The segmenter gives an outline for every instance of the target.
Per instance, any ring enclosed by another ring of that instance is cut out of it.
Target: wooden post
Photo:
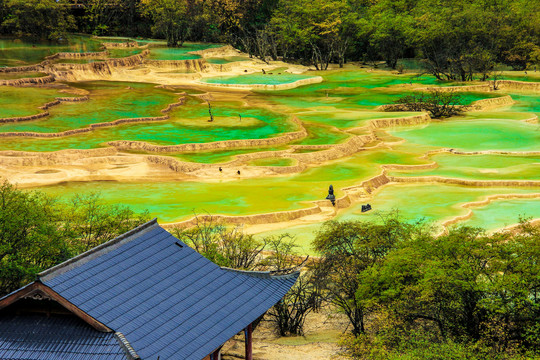
[[[248,360],[253,360],[252,349],[252,324],[249,324],[247,328],[244,329],[245,335],[245,359]]]
[[[220,357],[219,356],[221,347],[220,347],[211,354],[210,355],[210,360],[219,360]]]

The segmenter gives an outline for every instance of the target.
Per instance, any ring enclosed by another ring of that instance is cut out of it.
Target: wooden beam
[[[245,335],[245,359],[248,360],[253,360],[252,347],[252,324],[250,324],[244,329]]]
[[[1,300],[0,301],[0,309],[1,309],[24,297],[29,295],[29,294],[37,289],[37,284],[35,281],[34,283],[30,284],[14,293],[8,296]]]
[[[0,309],[4,308],[16,302],[17,301],[26,297],[34,297],[39,296],[56,301],[70,312],[97,330],[103,332],[112,332],[113,330],[89,315],[47,286],[40,282],[36,281],[3,299],[0,302]]]

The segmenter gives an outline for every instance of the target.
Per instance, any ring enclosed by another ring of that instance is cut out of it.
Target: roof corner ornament
[[[53,299],[42,291],[38,289],[35,289],[23,297],[24,299],[41,300],[53,300]]]

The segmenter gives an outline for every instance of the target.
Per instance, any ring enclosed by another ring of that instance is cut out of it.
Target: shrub
[[[454,91],[446,91],[439,89],[430,89],[429,91],[402,97],[395,101],[395,103],[400,105],[400,110],[405,111],[425,111],[429,112],[432,118],[444,118],[460,114],[467,110],[467,107],[462,105],[463,101],[462,96]]]

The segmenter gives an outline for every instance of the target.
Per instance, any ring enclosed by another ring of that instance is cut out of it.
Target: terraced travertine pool
[[[291,74],[286,73],[282,74],[269,74],[265,75],[261,74],[253,74],[233,76],[210,77],[210,78],[203,79],[203,82],[210,84],[244,85],[251,85],[255,84],[268,85],[288,84],[300,80],[312,78],[314,76]]]
[[[464,223],[469,226],[481,227],[490,230],[495,230],[503,226],[510,226],[516,223],[516,214],[524,219],[529,218],[540,218],[540,207],[538,204],[538,199],[527,200],[519,199],[512,199],[508,200],[503,200],[495,201],[486,206],[474,209],[473,216]],[[515,214],[511,218],[507,214]]]
[[[58,132],[85,127],[91,124],[99,122],[109,122],[120,119],[156,116],[162,115],[160,111],[170,103],[174,103],[179,96],[172,92],[162,89],[155,89],[155,84],[95,82],[91,83],[80,83],[75,85],[77,88],[87,90],[89,98],[84,104],[67,102],[57,106],[52,107],[48,110],[50,114],[47,118],[26,122],[0,124],[0,132]],[[4,90],[8,93],[20,88],[8,87]],[[0,109],[0,117],[8,117],[4,110]],[[32,109],[28,109],[28,113],[32,113]],[[26,101],[21,96],[19,100]],[[20,97],[20,91],[16,91]],[[31,105],[35,105],[34,100]]]
[[[464,156],[448,154],[437,154],[430,158],[437,164],[437,168],[433,169],[413,171],[393,171],[389,173],[390,175],[415,177],[416,176],[436,176],[448,178],[454,178],[480,180],[540,180],[540,154],[531,156],[507,155],[470,155]]]
[[[164,145],[232,140],[247,138],[257,139],[271,137],[291,130],[295,127],[287,121],[287,117],[264,108],[249,107],[235,102],[213,102],[214,106],[213,115],[215,119],[212,123],[208,122],[208,108],[207,103],[196,98],[188,98],[183,105],[173,109],[168,122],[141,123],[102,128],[94,131],[65,137],[47,138],[0,138],[0,147],[5,150],[40,151],[55,151],[63,149],[86,149],[97,148],[110,141],[120,140],[147,141],[155,144]],[[49,109],[50,115],[45,118],[29,121],[0,124],[0,133],[21,132],[55,133],[75,129],[85,128],[92,124],[110,122],[120,119],[162,116],[161,110],[170,103],[174,103],[183,96],[181,92],[155,88],[155,84],[130,83],[92,82],[71,85],[88,91],[89,100],[83,102],[63,103]],[[0,110],[0,117],[9,117],[18,110],[20,115],[30,115],[37,112],[30,109],[36,102],[26,103],[26,98],[18,97],[24,104],[13,109]],[[53,92],[42,97],[47,100],[53,100],[57,92]],[[18,95],[20,88],[6,87],[6,93],[14,90]],[[8,104],[14,105],[15,99]]]
[[[540,127],[535,118],[540,114],[540,102],[537,91],[507,89],[493,92],[463,92],[462,104],[467,105],[479,100],[510,95],[515,102],[441,121],[429,121],[425,114],[413,112],[382,112],[377,108],[428,86],[452,86],[425,75],[419,76],[412,70],[400,75],[387,71],[348,67],[342,70],[316,71],[293,74],[282,63],[261,73],[260,67],[265,66],[243,56],[216,56],[217,44],[191,44],[179,49],[168,49],[158,42],[137,40],[140,45],[150,44],[148,59],[172,62],[199,58],[204,55],[189,52],[212,48],[210,64],[232,64],[235,73],[205,75],[200,83],[187,78],[176,85],[160,86],[141,75],[136,82],[116,81],[75,81],[23,87],[0,86],[0,165],[9,180],[25,182],[50,194],[64,196],[99,191],[107,202],[128,205],[138,211],[147,209],[162,222],[174,222],[189,219],[196,213],[242,216],[279,212],[282,223],[265,228],[264,218],[252,229],[262,236],[288,231],[296,235],[306,252],[311,252],[309,244],[321,222],[330,219],[376,219],[381,213],[398,209],[403,217],[412,221],[424,218],[440,230],[445,222],[472,212],[457,224],[480,226],[493,230],[517,222],[520,216],[540,218]],[[69,44],[54,46],[0,40],[0,67],[34,64],[59,51],[81,52],[100,51],[102,41],[121,42],[131,39],[102,39],[74,37]],[[212,85],[286,84],[321,76],[322,82],[284,90],[229,90]],[[83,164],[69,161],[69,155],[56,162],[49,160],[54,154],[48,154],[40,161],[29,160],[36,154],[66,150],[80,150],[89,160]],[[87,149],[112,148],[113,153],[85,170],[93,161]],[[335,211],[324,199],[331,183],[338,198],[348,197]],[[108,58],[131,56],[142,49],[109,49]],[[39,109],[45,104],[66,97],[88,97],[83,101],[63,101],[46,109]],[[499,195],[494,201],[468,208],[462,205]],[[297,210],[322,207],[308,216],[289,215]],[[137,172],[148,167],[165,176],[143,176]],[[0,79],[21,79],[24,73],[1,73]],[[361,214],[360,207],[368,201],[374,211]],[[104,60],[74,58],[65,61],[82,63]],[[136,122],[116,124],[119,119],[141,119]],[[45,112],[49,114],[38,119],[23,118]],[[507,74],[508,78],[524,80],[522,74]],[[177,147],[184,144],[204,144],[200,147]],[[76,175],[54,179],[56,173],[67,174]],[[110,125],[91,129],[93,123]],[[370,180],[385,175],[385,182]],[[25,151],[30,154],[13,154],[12,150]],[[24,121],[10,121],[22,117]],[[92,175],[78,175],[85,171]],[[135,163],[143,166],[130,168]]]
[[[412,184],[398,184],[381,190],[372,203],[379,211],[389,211],[394,209],[399,210],[400,214],[405,218],[417,220],[424,219],[429,221],[448,220],[455,216],[463,215],[466,211],[461,206],[461,204],[479,200],[488,195],[534,193],[538,191],[533,189],[483,188],[464,187],[460,186],[440,184],[436,185],[426,184],[422,185]],[[516,223],[521,213],[506,213],[506,222]],[[347,212],[343,217],[349,220],[352,216],[360,214],[360,208],[356,207]],[[378,215],[374,212],[367,216],[372,218]],[[503,209],[499,209],[501,214],[507,212]],[[396,200],[402,205],[396,207]],[[460,198],[459,202],[454,201]]]
[[[62,93],[57,89],[26,87],[22,87],[0,86],[0,118],[7,118],[27,116],[37,114],[43,112],[38,108],[46,103],[53,101],[56,98],[67,95]]]
[[[163,47],[153,48],[150,54],[149,58],[155,60],[185,60],[198,59],[202,56],[195,54],[190,54],[190,52],[214,48],[223,46],[219,44],[211,44],[189,43],[184,43],[183,47],[177,48],[171,48]]]
[[[80,53],[100,51],[102,41],[89,36],[74,36],[70,37],[69,41],[61,44],[55,44],[46,42],[34,43],[25,42],[18,39],[10,39],[4,38],[0,39],[0,67],[5,66],[21,66],[35,64],[45,60],[46,57],[59,52],[75,52]]]
[[[482,200],[488,195],[537,193],[539,189],[512,189],[500,187],[488,188],[467,187],[442,184],[397,184],[384,187],[369,202],[374,210],[362,213],[360,204],[352,206],[338,214],[335,219],[339,221],[359,220],[368,221],[378,221],[379,217],[397,211],[402,219],[407,219],[411,221],[423,221],[434,224],[434,231],[442,231],[441,223],[455,217],[467,214],[468,210],[460,206],[465,203]],[[540,217],[538,199],[496,200],[485,207],[474,208],[473,217],[462,222],[463,225],[484,227],[489,231],[519,222],[520,217]],[[312,254],[311,243],[320,227],[320,224],[306,224],[264,232],[257,236],[271,236],[286,232],[296,237],[304,252]],[[491,217],[488,222],[487,216]]]
[[[508,119],[495,119],[477,120],[467,119],[432,123],[424,127],[409,129],[397,129],[389,132],[394,136],[404,139],[413,144],[423,144],[443,148],[453,148],[465,151],[481,151],[496,150],[519,151],[536,151],[540,149],[540,132],[537,125]]]

